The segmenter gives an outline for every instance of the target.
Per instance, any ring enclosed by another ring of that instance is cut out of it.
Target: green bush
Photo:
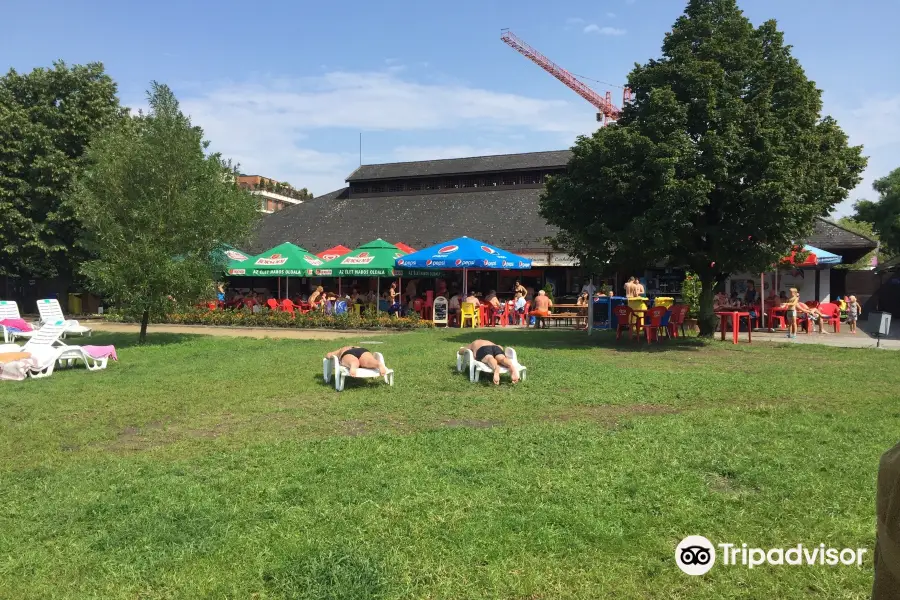
[[[419,318],[418,314],[412,313],[407,317],[398,317],[390,316],[385,313],[365,313],[361,315],[350,313],[339,315],[327,315],[320,311],[314,311],[306,314],[272,311],[266,308],[256,314],[247,309],[235,310],[213,310],[193,307],[171,312],[155,322],[168,324],[251,327],[267,327],[333,329],[382,329],[405,330],[433,327],[433,323]],[[132,318],[113,312],[106,315],[106,319],[115,322],[135,322]]]
[[[688,317],[696,319],[699,314],[699,305],[701,289],[701,281],[698,275],[687,271],[682,288],[682,303],[689,305]]]

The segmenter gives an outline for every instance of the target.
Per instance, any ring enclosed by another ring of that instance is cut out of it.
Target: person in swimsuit
[[[483,363],[493,370],[493,383],[498,386],[500,382],[500,367],[504,367],[508,369],[510,373],[512,382],[515,384],[519,381],[519,374],[515,366],[505,354],[503,347],[486,340],[478,340],[474,341],[467,346],[460,349],[457,354],[462,355],[465,350],[469,350],[473,353],[475,360]]]
[[[325,358],[330,358],[337,356],[341,365],[348,368],[351,377],[355,377],[358,368],[377,370],[382,377],[386,374],[387,370],[368,349],[360,347],[350,346],[346,346],[332,352],[326,353]]]
[[[797,331],[798,305],[800,301],[799,296],[799,292],[797,288],[790,288],[791,298],[782,304],[782,308],[787,309],[785,315],[788,324],[789,330],[787,337],[792,338],[796,338]]]

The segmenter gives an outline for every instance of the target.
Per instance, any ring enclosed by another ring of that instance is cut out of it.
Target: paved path
[[[373,336],[380,336],[393,333],[384,331],[342,331],[275,328],[210,327],[205,326],[150,324],[147,334],[160,333],[206,335],[216,336],[285,339],[318,340],[326,340],[346,338],[358,338],[362,335]],[[123,333],[139,333],[139,325],[96,321],[97,322],[84,323],[96,332]]]
[[[753,342],[760,341],[783,343],[818,344],[834,347],[859,348],[875,348],[877,340],[860,330],[855,336],[844,332],[837,334],[832,333],[825,335],[815,333],[807,335],[806,333],[798,333],[796,338],[788,339],[785,333],[753,333]],[[881,349],[900,350],[900,340],[883,338],[880,345]],[[740,343],[746,343],[746,333],[740,333]],[[732,340],[728,332],[726,336],[728,341]],[[718,338],[722,334],[716,334]]]

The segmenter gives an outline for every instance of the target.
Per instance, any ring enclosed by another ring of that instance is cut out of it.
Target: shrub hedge
[[[171,312],[161,319],[153,319],[154,323],[194,325],[254,327],[313,328],[364,330],[379,329],[408,330],[433,327],[432,322],[422,320],[414,313],[407,317],[394,317],[383,313],[358,315],[349,313],[340,315],[327,315],[319,311],[315,311],[304,314],[265,310],[255,313],[247,309],[235,310],[220,310],[212,311],[206,308],[188,308]],[[114,313],[108,313],[105,319],[116,322],[135,322],[133,319]]]

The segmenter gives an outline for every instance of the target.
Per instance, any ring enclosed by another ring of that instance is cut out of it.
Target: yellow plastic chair
[[[351,309],[353,313],[357,316],[360,316],[361,312],[362,305],[354,303],[355,304],[351,304]]]
[[[479,317],[477,309],[473,303],[463,302],[460,305],[460,326],[461,328],[465,327],[467,318],[470,322],[473,329],[479,326]]]

